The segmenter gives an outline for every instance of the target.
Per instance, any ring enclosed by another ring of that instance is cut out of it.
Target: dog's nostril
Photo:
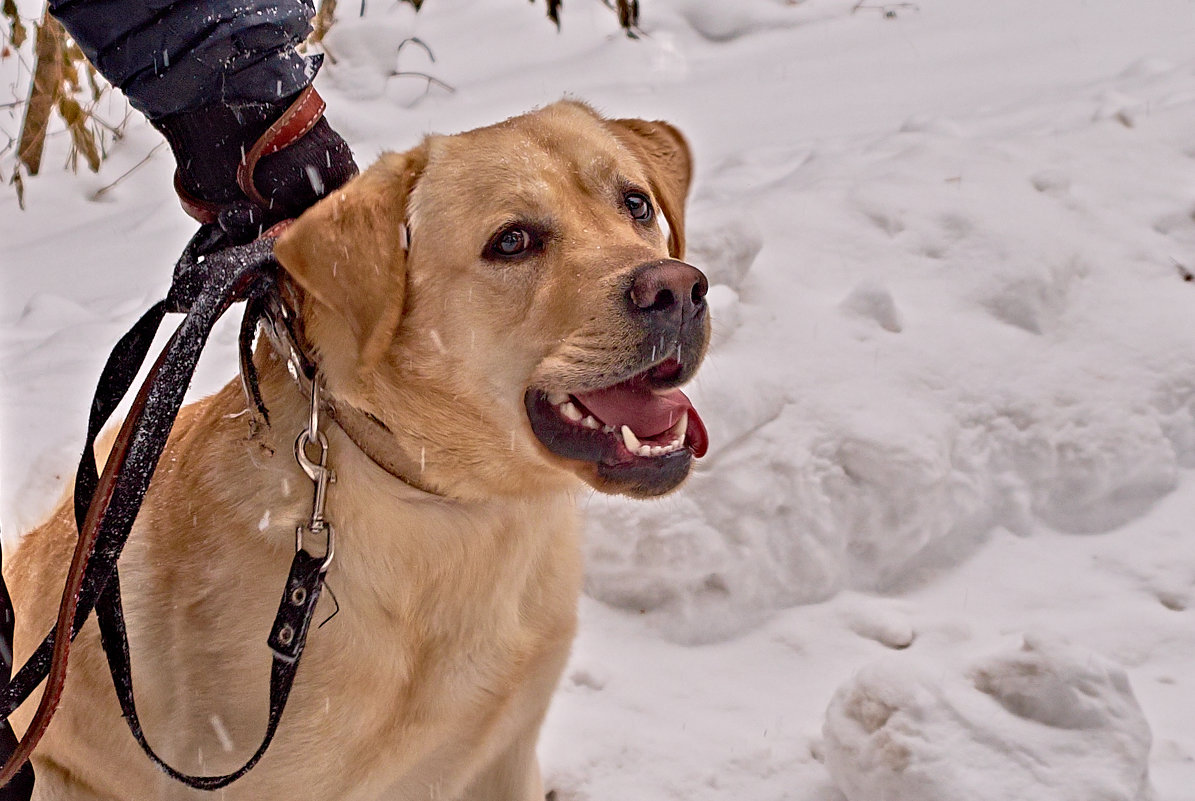
[[[656,295],[653,303],[645,308],[650,311],[663,311],[672,307],[675,303],[675,298],[671,290],[667,289],[662,289]]]
[[[694,305],[697,306],[702,304],[707,293],[708,289],[708,285],[703,282],[699,282],[693,286],[691,298]]]
[[[644,287],[637,285],[631,290],[631,299],[635,306],[644,311],[666,311],[676,303],[676,297],[671,289],[654,286]]]

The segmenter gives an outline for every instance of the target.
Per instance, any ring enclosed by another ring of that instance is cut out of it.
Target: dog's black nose
[[[628,295],[631,311],[635,315],[647,315],[649,320],[658,325],[680,326],[701,316],[706,310],[705,296],[708,290],[708,280],[700,270],[683,262],[667,259],[642,265],[633,273]]]

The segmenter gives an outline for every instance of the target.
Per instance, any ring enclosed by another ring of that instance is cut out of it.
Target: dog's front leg
[[[477,775],[466,791],[459,796],[458,801],[542,801],[545,797],[536,752],[539,726],[535,726],[532,730],[517,740]]]

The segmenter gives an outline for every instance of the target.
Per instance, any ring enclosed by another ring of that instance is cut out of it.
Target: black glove
[[[322,117],[305,135],[280,151],[260,158],[253,173],[253,183],[266,202],[265,207],[249,198],[237,183],[237,170],[243,158],[267,130],[292,104],[297,95],[271,103],[215,105],[150,121],[165,135],[175,155],[180,189],[203,203],[218,207],[218,222],[233,244],[248,242],[279,220],[294,217],[328,193],[340,187],[358,171],[348,145]]]

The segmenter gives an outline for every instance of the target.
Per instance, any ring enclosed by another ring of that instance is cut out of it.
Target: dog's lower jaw
[[[589,482],[597,489],[608,494],[620,494],[635,498],[646,499],[665,495],[679,488],[689,475],[693,458],[686,449],[665,457],[662,464],[640,464],[614,465],[596,464],[596,477]]]
[[[527,415],[545,458],[601,492],[640,498],[656,497],[673,491],[686,479],[691,469],[695,446],[687,434],[686,425],[701,426],[700,421],[689,423],[688,412],[681,412],[681,419],[662,435],[663,439],[673,438],[671,442],[651,449],[642,448],[643,455],[631,452],[632,443],[624,442],[629,434],[606,427],[578,424],[563,416],[549,394],[538,390],[528,390],[524,399]],[[704,448],[704,431],[702,427],[699,447]]]

